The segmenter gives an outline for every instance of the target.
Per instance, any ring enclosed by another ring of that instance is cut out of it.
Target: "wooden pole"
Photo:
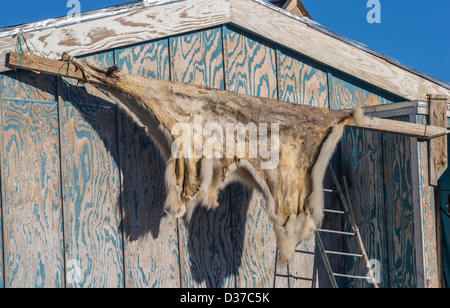
[[[418,124],[377,118],[366,116],[362,116],[356,123],[353,119],[347,122],[346,126],[361,129],[406,136],[426,140],[444,136],[448,134],[447,128]],[[80,80],[84,80],[83,72],[68,61],[59,61],[47,59],[32,55],[22,54],[15,52],[10,52],[7,63],[10,68],[15,69],[24,69],[42,73]],[[197,92],[214,91],[218,91],[214,89],[198,87],[192,89]],[[337,117],[342,115],[342,111],[335,110]],[[229,91],[229,96],[236,95],[241,95]],[[107,72],[107,67],[104,71]]]
[[[440,137],[429,141],[429,151],[430,185],[434,186],[438,186],[438,181],[447,169],[448,165],[447,148],[447,136]],[[428,95],[429,107],[429,122],[431,126],[447,128],[447,107],[450,102],[446,96],[434,95]]]

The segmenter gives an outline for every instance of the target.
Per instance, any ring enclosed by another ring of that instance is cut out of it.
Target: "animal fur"
[[[214,209],[219,205],[217,200],[219,192],[232,182],[240,182],[257,190],[263,194],[266,206],[277,237],[280,260],[285,263],[291,260],[296,247],[300,242],[309,238],[322,223],[324,202],[323,191],[323,182],[327,166],[343,133],[346,122],[352,118],[348,113],[231,93],[224,91],[124,74],[116,68],[105,69],[93,66],[75,59],[74,64],[83,71],[85,82],[92,84],[118,101],[120,106],[129,114],[132,119],[144,127],[150,136],[156,143],[167,162],[165,176],[167,191],[165,210],[175,217],[186,217],[189,222],[198,204]],[[279,123],[281,127],[279,133],[280,144],[279,163],[276,169],[261,169],[262,158],[251,158],[243,159],[236,156],[230,158],[204,157],[194,158],[171,155],[171,147],[176,137],[171,132],[176,123],[190,123],[196,114],[201,114],[207,123],[216,123],[223,128],[229,123]],[[362,116],[362,112],[358,110],[353,112],[355,119]]]

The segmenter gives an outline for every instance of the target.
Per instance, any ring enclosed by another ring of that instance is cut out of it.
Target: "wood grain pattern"
[[[123,252],[123,243],[121,226],[120,181],[117,136],[117,111],[114,104],[106,99],[105,95],[92,87],[74,87],[70,79],[66,85],[60,79],[58,87],[60,91],[62,114],[62,135],[64,188],[64,220],[66,255],[66,262],[73,260],[80,262],[81,266],[81,283],[68,283],[66,287],[124,287]],[[101,66],[110,66],[114,64],[113,52],[103,53],[85,59]]]
[[[3,193],[0,199],[0,289],[3,289],[5,287],[4,282],[4,266],[3,262],[4,260],[3,237],[3,214],[2,216],[3,211],[2,207],[3,203]],[[0,134],[0,150],[3,146],[3,114],[1,106],[0,108],[0,129],[1,127]],[[2,87],[2,83],[3,75],[0,74],[0,101],[3,105]],[[0,183],[2,187],[4,187],[3,178],[1,175],[1,162],[0,165]],[[0,155],[3,159],[3,151],[1,151]]]
[[[438,274],[437,247],[436,246],[436,217],[434,197],[434,190],[429,184],[428,165],[429,167],[428,156],[428,146],[426,142],[417,142],[417,147],[419,170],[419,184],[421,223],[422,228],[421,232],[423,249],[424,279],[424,286],[427,288],[435,288],[439,287]],[[427,120],[425,116],[417,115],[417,123],[427,123]]]
[[[216,28],[208,30],[170,38],[171,54],[171,63],[173,75],[171,81],[182,82],[188,80],[193,84],[204,86],[214,85],[215,88],[224,89],[224,85],[222,33],[221,28]]]
[[[95,108],[88,108],[78,109],[68,105],[64,110],[64,115],[62,129],[65,160],[64,167],[64,206],[66,261],[77,260],[81,265],[81,279],[80,283],[67,284],[68,287],[123,287],[124,283],[123,264],[123,247],[121,229],[121,213],[119,197],[120,189],[119,169],[114,159],[117,155],[117,139],[116,116],[115,110],[107,110]]]
[[[389,278],[387,253],[388,247],[386,241],[386,227],[385,222],[386,216],[384,186],[384,180],[382,164],[382,134],[362,131],[354,131],[355,141],[353,141],[351,130],[347,129],[344,135],[345,142],[341,143],[342,159],[342,171],[349,181],[350,189],[350,197],[354,210],[356,219],[369,259],[375,259],[381,262],[381,280],[380,287],[389,287]],[[360,276],[366,276],[367,272],[363,259],[356,259],[352,257],[347,258],[347,273],[351,275]],[[346,239],[346,248],[347,252],[360,253],[359,245],[355,237]],[[348,287],[370,287],[366,280],[348,280]],[[355,142],[357,165],[353,169],[351,158],[353,154],[353,142]],[[350,226],[347,231],[351,231]]]
[[[234,273],[234,252],[237,247],[233,247],[234,241],[232,226],[231,208],[228,190],[224,190],[219,197],[219,202],[220,206],[216,209],[210,210],[200,207],[195,212],[191,222],[187,225],[184,221],[180,221],[179,227],[181,264],[180,268],[182,280],[182,286],[189,288],[234,288],[236,285]]]
[[[276,240],[272,225],[269,220],[263,196],[258,192],[236,184],[232,186],[232,192],[231,196],[233,203],[232,207],[233,219],[233,242],[236,266],[236,286],[239,288],[271,288],[275,285],[276,261],[277,249],[276,244]]]
[[[371,86],[356,80],[343,74],[332,71],[329,74],[330,93],[331,101],[331,109],[350,109],[356,107],[364,107],[388,104],[395,102],[403,101],[402,99],[388,93],[378,90]]]
[[[229,0],[224,1],[196,0],[186,0],[168,4],[158,5],[113,16],[106,17],[64,27],[53,27],[39,31],[26,33],[28,39],[32,41],[38,50],[52,59],[60,59],[63,52],[67,52],[73,56],[77,56],[96,53],[120,47],[144,42],[201,29],[226,23],[231,20],[231,4]],[[0,71],[5,71],[5,54],[15,48],[16,39],[11,37],[0,38]]]
[[[260,97],[277,98],[276,58],[275,51],[269,43],[258,39],[239,30],[226,26],[223,28],[224,34],[224,45],[225,50],[224,57],[226,76],[226,87],[228,91],[256,96]]]
[[[108,107],[106,108],[114,107],[115,102],[111,101],[106,95],[91,85],[79,85],[77,80],[72,79],[68,79],[58,88],[61,95],[64,99],[66,104],[73,104],[81,106],[87,106]],[[114,65],[114,53],[111,51],[82,58],[81,59],[95,65],[105,67],[109,67]]]
[[[144,130],[120,110],[118,117],[120,156],[120,167],[122,174],[122,192],[121,196],[123,213],[125,271],[125,287],[180,287],[178,241],[177,225],[176,221],[165,216],[163,209],[166,196],[164,179],[165,165],[158,150]],[[168,39],[152,42],[121,49],[115,51],[116,64],[125,72],[165,80],[170,79]]]
[[[5,265],[5,287],[64,287],[63,224],[62,213],[60,173],[60,153],[58,139],[58,111],[56,102],[29,102],[4,99],[2,105],[3,121],[2,168],[3,217]]]
[[[439,94],[450,96],[450,90],[400,67],[389,63],[385,60],[350,45],[345,42],[314,29],[305,24],[253,1],[243,0],[232,0],[232,23],[237,26],[297,52],[350,75],[409,100],[424,100],[426,93]]]
[[[119,66],[122,71],[126,73],[158,79],[169,80],[170,77],[168,39],[162,39],[153,42],[143,43],[127,47],[116,49],[114,51],[115,64]]]
[[[389,287],[394,288],[413,288],[417,286],[416,261],[415,254],[414,231],[414,212],[411,153],[410,141],[407,137],[389,135],[385,134],[383,137],[383,156],[384,176],[386,200],[386,217],[388,257],[389,265]],[[408,117],[398,117],[394,120],[403,121],[409,121]]]
[[[447,136],[443,136],[443,137],[431,139],[429,143],[429,155],[430,185],[435,186],[439,186],[439,180],[448,167]],[[448,104],[450,101],[448,97],[444,96],[429,96],[429,118],[428,123],[432,126],[442,127],[447,128],[447,114]]]
[[[328,82],[327,69],[314,62],[313,61],[287,51],[277,50],[278,88],[280,100],[296,103],[306,104],[324,108],[329,108],[328,91]]]
[[[40,101],[55,101],[56,88],[55,77],[47,75],[42,75],[24,71],[19,71],[17,72],[10,72],[2,74],[0,79],[2,95],[3,98],[13,98]]]
[[[318,280],[316,262],[316,258],[320,258],[320,254],[316,254],[316,250],[315,235],[307,241],[300,243],[296,250],[292,263],[289,264],[289,286],[292,288],[313,288],[319,285]]]
[[[209,211],[202,208],[197,209],[189,226],[180,220],[179,226],[180,248],[180,268],[183,287],[235,287],[233,247],[231,209],[228,188],[220,196],[220,205],[217,209]],[[222,31],[220,27],[208,30],[176,37],[170,39],[172,79],[174,81],[196,84],[220,89],[224,89]]]
[[[275,286],[276,260],[277,253],[275,236],[261,194],[236,184],[233,188],[231,197],[233,204],[232,212],[233,216],[234,245],[236,282],[237,287],[271,287]],[[263,97],[277,98],[276,59],[275,51],[269,44],[239,30],[228,27],[223,27],[224,45],[224,54],[226,89],[229,91]]]

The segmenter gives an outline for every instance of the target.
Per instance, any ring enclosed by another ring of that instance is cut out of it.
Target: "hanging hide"
[[[218,193],[230,183],[237,181],[256,189],[263,194],[268,212],[276,233],[281,262],[290,262],[296,247],[302,241],[308,239],[321,224],[323,217],[323,181],[327,166],[343,133],[346,122],[354,119],[348,113],[238,94],[208,88],[141,77],[122,73],[116,66],[108,69],[97,67],[75,59],[72,63],[82,71],[85,82],[93,85],[119,102],[119,107],[124,109],[136,122],[143,126],[157,145],[167,163],[165,177],[167,190],[166,211],[176,217],[186,217],[189,222],[196,206],[201,205],[211,208],[218,207]],[[244,133],[232,131],[230,127],[243,128]],[[245,148],[235,146],[244,141]],[[258,144],[251,143],[256,136]],[[196,139],[196,143],[187,142]],[[258,134],[253,133],[256,127]]]

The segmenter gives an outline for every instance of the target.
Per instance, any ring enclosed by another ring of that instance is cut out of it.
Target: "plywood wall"
[[[166,216],[163,210],[165,196],[163,160],[143,129],[116,107],[116,103],[91,87],[76,86],[76,82],[24,73],[8,73],[1,76],[1,171],[2,191],[0,225],[3,233],[0,245],[5,262],[0,257],[1,286],[106,287],[321,287],[330,286],[314,238],[298,247],[294,260],[288,267],[277,264],[276,241],[261,195],[240,185],[231,185],[220,194],[220,208],[209,211],[199,207],[190,225]],[[222,26],[118,49],[84,58],[102,66],[118,65],[125,72],[161,79],[190,83],[297,103],[336,109],[391,103],[400,99],[334,71],[314,61],[232,27]],[[332,161],[336,171],[347,175],[351,183],[351,194],[360,219],[360,225],[370,256],[383,262],[382,286],[414,286],[415,280],[412,240],[411,178],[409,145],[406,139],[365,132],[355,132],[354,143],[351,131],[347,131],[339,153]],[[353,260],[335,256],[330,258],[334,271],[365,274],[363,266]],[[328,250],[356,249],[355,243],[341,236],[325,234],[323,238]],[[323,228],[344,230],[345,220],[339,216],[327,215]],[[335,195],[326,195],[328,209],[339,209],[340,205]],[[354,145],[357,150],[358,169],[350,168]],[[358,282],[341,279],[340,286],[363,286]],[[333,188],[328,176],[325,185]]]

